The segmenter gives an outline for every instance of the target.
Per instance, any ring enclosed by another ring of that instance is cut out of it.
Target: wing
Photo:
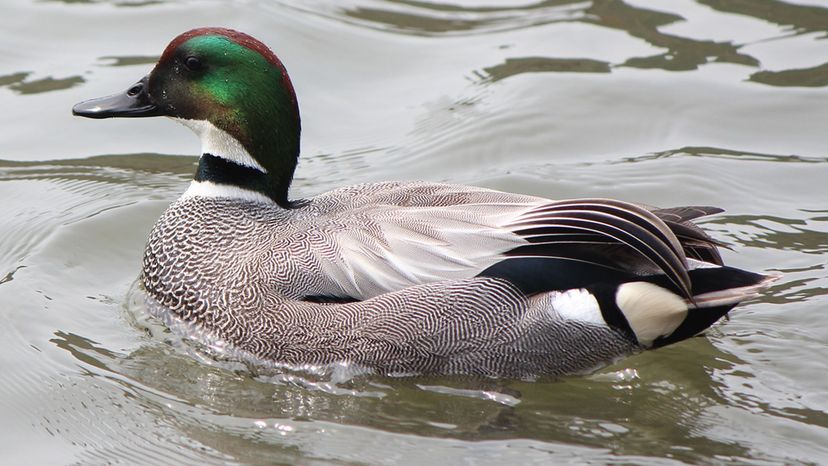
[[[663,220],[676,235],[683,247],[687,257],[723,266],[723,261],[717,247],[727,247],[726,245],[712,238],[691,221],[697,218],[723,212],[721,208],[706,206],[690,206],[662,209],[652,209],[653,213]]]
[[[547,261],[519,261],[506,262],[493,273],[490,269],[485,275],[496,276],[508,273],[511,281],[519,281],[516,270],[531,265],[535,268],[549,265],[549,260],[553,260],[557,268],[548,279],[543,277],[543,271],[533,271],[532,284],[542,290],[567,288],[588,285],[593,277],[620,279],[625,275],[650,275],[662,273],[686,296],[690,296],[690,281],[683,247],[673,231],[651,211],[637,205],[609,199],[578,199],[550,203],[533,209],[506,226],[529,243],[508,252],[506,256],[519,259],[539,258]]]
[[[460,279],[472,277],[501,259],[504,253],[525,243],[524,239],[499,226],[546,201],[542,199],[470,187],[429,183],[385,183],[354,186],[330,192],[311,201],[318,214],[309,218],[307,228],[319,231],[327,240],[324,246],[311,248],[314,262],[319,264],[320,272],[333,280],[337,289],[317,293],[363,299],[414,285],[449,279]]]
[[[471,187],[429,183],[385,183],[354,186],[333,191],[311,201],[303,231],[316,231],[317,243],[304,249],[311,257],[302,260],[315,265],[328,280],[329,289],[312,290],[311,295],[364,299],[417,284],[483,275],[504,278],[520,285],[525,293],[580,287],[605,278],[616,280],[634,276],[664,274],[681,294],[690,297],[687,256],[718,264],[717,243],[688,221],[693,218],[717,211],[712,208],[651,209],[625,202],[605,199],[585,199],[556,201]]]

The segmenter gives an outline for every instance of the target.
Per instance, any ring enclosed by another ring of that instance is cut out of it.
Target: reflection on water
[[[5,463],[159,464],[250,463],[458,464],[645,463],[819,463],[828,460],[828,398],[825,393],[828,285],[828,221],[824,185],[828,175],[824,133],[828,8],[775,0],[573,1],[456,0],[449,2],[364,0],[252,1],[11,0],[0,7],[26,27],[5,33],[7,69],[0,70],[0,103],[4,107],[0,151],[0,379],[0,445]],[[353,182],[396,178],[462,182],[556,198],[605,196],[666,206],[695,203],[725,207],[726,213],[703,220],[704,228],[734,249],[724,252],[727,262],[752,270],[786,273],[764,296],[733,311],[730,319],[700,338],[624,360],[594,376],[532,381],[358,376],[336,381],[314,373],[266,371],[206,355],[153,320],[140,321],[130,294],[140,268],[141,252],[151,225],[191,178],[197,158],[153,152],[194,153],[198,143],[170,123],[145,120],[94,122],[72,120],[69,108],[77,101],[122,90],[152,66],[163,42],[189,26],[230,25],[265,39],[289,66],[302,104],[305,141],[293,193],[305,196]]]
[[[521,58],[508,58],[504,63],[483,69],[487,74],[489,79],[493,81],[501,80],[514,75],[530,72],[567,72],[590,73],[610,73],[610,66],[608,63],[596,60],[586,59],[559,59],[539,57],[523,57]]]
[[[76,86],[85,82],[83,78],[79,76],[73,76],[65,78],[55,78],[49,77],[33,80],[26,80],[33,73],[27,72],[12,73],[14,74],[0,76],[0,87],[6,86],[11,90],[23,95],[63,90]]]
[[[14,74],[0,76],[0,86],[6,86],[15,85],[24,81],[31,73],[25,72],[21,72],[17,73],[12,73]]]
[[[317,388],[318,383],[297,376],[259,380],[221,367],[221,363],[200,364],[161,345],[147,345],[127,355],[115,354],[80,336],[57,331],[51,342],[95,370],[96,377],[112,378],[126,393],[150,392],[161,398],[154,403],[186,406],[186,416],[177,416],[176,423],[201,444],[221,452],[229,447],[233,456],[255,445],[265,425],[273,436],[285,431],[290,436],[304,424],[333,423],[411,435],[474,441],[514,438],[564,442],[599,448],[609,446],[620,456],[646,450],[649,454],[693,462],[712,454],[746,458],[748,452],[744,447],[707,438],[706,433],[720,421],[712,408],[731,402],[721,396],[720,381],[710,374],[732,372],[732,356],[724,355],[702,340],[692,346],[697,356],[716,355],[713,364],[688,363],[678,351],[666,351],[656,359],[644,358],[637,364],[639,372],[651,373],[654,365],[659,374],[654,378],[619,379],[607,378],[565,379],[558,382],[505,382],[499,386],[493,381],[421,378],[397,379],[362,379],[349,382],[339,393]],[[478,394],[495,392],[502,397],[520,397],[515,407],[487,401]],[[227,417],[248,421],[221,436],[205,433],[223,429]],[[585,407],[581,400],[586,391],[596,403]],[[143,431],[129,432],[140,438],[148,434]]]
[[[489,33],[543,25],[557,22],[568,21],[584,14],[580,7],[584,2],[576,0],[547,1],[537,4],[514,6],[471,6],[467,7],[453,4],[398,0],[379,3],[377,7],[366,7],[342,8],[343,19],[354,19],[359,24],[405,34],[412,34],[424,36],[452,34],[474,34]]]
[[[782,163],[828,163],[828,157],[813,157],[809,156],[769,154],[731,150],[722,148],[708,147],[681,147],[683,148],[674,149],[646,155],[625,158],[620,161],[622,163],[643,161],[676,156],[713,157],[719,158],[749,161],[766,161]]]
[[[108,66],[118,66],[116,67],[124,66],[147,65],[154,65],[157,61],[159,57],[157,56],[105,56],[100,59],[110,62],[105,65]]]
[[[72,76],[65,78],[54,78],[50,77],[29,81],[22,80],[9,85],[10,89],[21,94],[33,94],[67,89],[83,83],[85,80],[79,76]]]
[[[758,65],[758,60],[740,52],[736,44],[695,40],[660,32],[658,28],[683,20],[682,16],[631,6],[620,0],[595,1],[585,12],[589,17],[589,22],[606,27],[622,29],[634,37],[642,39],[656,47],[667,49],[667,52],[651,56],[630,58],[621,65],[639,68],[654,68],[672,71],[684,71],[693,70],[710,62],[731,63],[752,66]]]
[[[106,155],[94,156],[82,159],[64,159],[41,162],[25,162],[5,160],[0,159],[0,181],[34,178],[48,178],[75,179],[79,177],[85,178],[97,175],[98,181],[115,182],[134,182],[134,180],[125,180],[116,176],[107,176],[116,173],[108,169],[143,172],[155,174],[175,174],[189,178],[197,165],[198,158],[194,156],[178,156],[147,153],[138,153],[123,155]],[[71,172],[77,175],[72,177]]]
[[[385,2],[382,8],[355,7],[342,9],[344,16],[364,25],[398,33],[428,36],[446,34],[480,34],[521,28],[536,27],[560,22],[589,24],[609,29],[618,29],[655,47],[666,51],[653,55],[627,58],[624,62],[611,64],[590,58],[570,59],[555,57],[510,57],[505,63],[485,69],[493,80],[528,72],[609,72],[612,66],[679,71],[691,71],[709,63],[729,63],[757,68],[761,67],[760,60],[741,49],[743,44],[709,40],[697,40],[663,32],[659,28],[686,21],[681,15],[664,11],[659,4],[652,4],[654,9],[636,6],[620,0],[598,0],[591,2],[561,0],[537,2],[526,5],[477,7],[410,1]],[[769,0],[751,1],[702,1],[698,2],[720,11],[743,15],[791,28],[798,34],[827,30],[828,14],[824,8],[788,4]],[[750,75],[750,81],[775,86],[805,86],[814,87],[828,85],[825,76],[825,63],[814,67],[781,71],[760,71]],[[774,40],[788,36],[788,31],[781,31]]]
[[[820,87],[828,85],[828,62],[814,67],[779,71],[761,71],[753,74],[748,78],[752,81],[763,84],[785,87]]]
[[[728,216],[727,221],[741,225],[748,228],[754,227],[757,234],[752,236],[749,240],[740,240],[741,244],[752,247],[773,249],[777,248],[790,250],[805,254],[821,255],[828,253],[828,237],[825,233],[828,229],[828,222],[823,218],[811,218],[793,219],[762,215],[752,216],[740,215],[738,216]]]
[[[828,11],[823,7],[804,5],[798,5],[793,2],[788,2],[776,0],[764,0],[760,2],[749,0],[696,0],[701,4],[709,6],[719,11],[739,14],[758,19],[782,26],[789,27],[799,34],[811,32],[828,31]]]

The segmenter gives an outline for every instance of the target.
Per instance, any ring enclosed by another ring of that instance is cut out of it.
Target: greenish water
[[[389,464],[712,463],[787,464],[828,463],[828,154],[825,149],[828,101],[828,4],[819,0],[533,1],[486,0],[414,1],[8,0],[0,6],[0,344],[0,464]],[[303,117],[303,154],[293,194],[309,196],[344,184],[391,179],[420,179],[465,183],[556,198],[602,196],[660,205],[711,204],[728,210],[703,225],[734,248],[724,258],[736,267],[786,273],[764,297],[744,305],[704,337],[627,359],[592,376],[531,382],[369,377],[338,383],[299,374],[263,375],[203,356],[140,316],[130,298],[145,240],[155,219],[183,190],[194,167],[198,141],[185,129],[165,119],[93,121],[70,117],[72,103],[125,89],[145,74],[168,41],[183,30],[202,25],[232,26],[262,39],[283,59],[294,81]]]

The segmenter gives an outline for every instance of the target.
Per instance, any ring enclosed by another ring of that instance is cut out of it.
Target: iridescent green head
[[[195,178],[207,176],[204,181],[225,182],[261,192],[281,204],[287,204],[287,192],[298,159],[300,139],[300,118],[294,90],[284,66],[267,46],[250,36],[234,30],[218,28],[199,28],[180,34],[168,45],[152,72],[125,93],[84,102],[75,106],[74,114],[93,118],[163,116],[177,118],[201,135],[204,153],[254,171],[245,175],[232,167],[228,169],[207,160],[215,166],[200,169]],[[229,178],[220,171],[235,171]]]

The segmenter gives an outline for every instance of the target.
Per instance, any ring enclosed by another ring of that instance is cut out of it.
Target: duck
[[[166,116],[193,130],[201,140],[201,154],[191,183],[154,224],[145,249],[139,282],[147,297],[170,318],[186,324],[252,360],[296,367],[346,365],[385,375],[460,375],[525,378],[589,373],[635,353],[673,344],[702,333],[740,303],[758,296],[778,276],[747,271],[725,265],[718,249],[723,246],[692,221],[723,210],[705,206],[659,208],[619,200],[599,198],[555,200],[476,187],[423,181],[367,183],[343,187],[307,199],[292,199],[288,192],[298,163],[301,127],[298,100],[285,66],[267,45],[247,34],[227,28],[205,27],[181,33],[168,44],[151,72],[124,92],[75,104],[72,114],[93,119]]]

